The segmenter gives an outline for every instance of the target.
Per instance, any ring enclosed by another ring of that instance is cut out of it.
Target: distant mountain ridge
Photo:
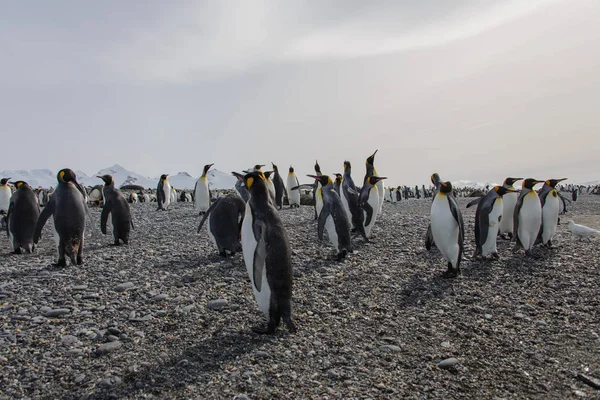
[[[90,176],[80,171],[76,172],[78,181],[85,186],[93,186],[101,184],[103,182],[96,176],[108,174],[112,175],[115,181],[115,186],[120,187],[125,184],[138,185],[146,188],[155,189],[157,185],[159,178],[150,178],[126,169],[118,164],[116,164],[110,167],[105,168]],[[57,172],[47,169],[36,169],[34,170],[8,170],[0,171],[0,177],[10,177],[12,181],[21,180],[27,182],[31,187],[35,188],[40,187],[47,188],[56,186],[57,182],[56,178]],[[213,169],[207,175],[210,189],[232,189],[236,183],[236,178],[219,170]],[[178,189],[184,189],[193,190],[198,177],[192,177],[188,172],[180,172],[175,175],[169,175],[168,179],[172,186]]]

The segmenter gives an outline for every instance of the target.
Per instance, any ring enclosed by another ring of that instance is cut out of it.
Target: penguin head
[[[507,193],[516,193],[517,191],[513,189],[502,186],[494,186],[493,189],[500,197]]]
[[[160,178],[161,181],[166,181],[168,176],[168,174],[162,174]]]
[[[209,170],[214,164],[208,164],[204,166],[203,171],[202,177],[203,176],[205,176]]]
[[[531,178],[529,178],[524,180],[522,186],[527,189],[533,189],[534,186],[539,183],[543,183],[545,181],[541,181]]]
[[[373,175],[367,178],[366,181],[372,185],[376,185],[377,183],[378,182],[382,180],[387,179],[387,177],[381,177]]]
[[[339,173],[335,173],[334,175],[336,176],[335,182],[337,183],[341,183],[343,179],[343,175]]]
[[[507,177],[504,182],[504,185],[509,186],[511,186],[516,182],[523,179],[524,178],[517,178]]]
[[[367,158],[366,163],[368,165],[373,166],[374,164],[374,160],[375,156],[378,151],[378,148],[374,153]]]
[[[447,181],[445,182],[440,182],[440,192],[446,194],[451,193],[453,189],[451,182]]]
[[[321,173],[320,165],[318,164],[318,160],[316,160],[314,167],[315,172],[319,174]]]
[[[106,174],[107,175],[98,176],[96,177],[102,179],[105,185],[109,186],[110,185],[114,182],[112,175]]]
[[[316,180],[324,187],[332,183],[332,182],[331,178],[327,175],[306,175]]]
[[[440,183],[441,179],[438,173],[433,173],[430,177],[431,183],[437,186]]]
[[[239,181],[244,182],[244,175],[241,174],[234,171],[233,170],[232,175],[236,177]]]
[[[263,172],[263,174],[268,181],[270,179],[270,177],[274,171],[267,171]]]
[[[253,171],[248,173],[243,177],[244,183],[247,189],[252,192],[262,192],[266,194],[267,187],[266,186],[266,177],[262,172],[258,171]]]
[[[273,170],[276,171],[278,171],[278,167],[272,162],[271,162]]]
[[[21,188],[24,185],[28,186],[27,185],[27,183],[19,180],[20,181],[13,182],[9,182],[14,185],[17,190]]]
[[[254,169],[254,171],[258,172],[262,172],[262,167],[264,167],[264,165],[260,165],[258,164],[253,167]]]
[[[553,188],[555,188],[558,183],[568,179],[569,178],[564,178],[560,179],[553,179],[547,180],[546,179],[545,184]]]
[[[351,168],[351,163],[348,161],[344,161],[344,171],[352,169]]]
[[[78,185],[76,178],[76,175],[73,170],[67,168],[59,171],[57,175],[57,178],[59,182],[72,182]]]
[[[5,186],[11,178],[10,177],[8,178],[4,178],[0,180],[0,184],[1,186]]]
[[[291,165],[289,168],[289,172],[290,174],[294,173],[294,169]]]

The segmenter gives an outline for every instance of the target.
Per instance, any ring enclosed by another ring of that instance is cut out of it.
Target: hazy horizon
[[[569,177],[569,183],[600,180],[600,116],[596,109],[600,82],[600,53],[595,50],[600,39],[600,3],[592,0],[472,1],[375,2],[333,1],[320,3],[264,2],[141,1],[89,3],[25,1],[11,4],[0,17],[0,48],[5,56],[0,68],[0,123],[5,149],[0,170],[58,169],[67,167],[90,174],[117,163],[127,169],[149,177],[186,172],[198,176],[204,164],[213,163],[222,172],[239,171],[257,163],[275,162],[286,176],[289,165],[294,165],[301,182],[318,159],[324,173],[342,172],[343,160],[352,161],[354,178],[364,175],[364,159],[378,148],[375,166],[391,185],[427,184],[431,172],[439,172],[443,179],[497,182],[514,175],[543,179]]]

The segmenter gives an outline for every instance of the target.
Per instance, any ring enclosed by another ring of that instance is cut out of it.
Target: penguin
[[[554,179],[546,180],[543,186],[538,192],[538,196],[540,199],[542,210],[542,223],[540,231],[538,235],[538,241],[549,248],[552,248],[552,240],[556,231],[560,210],[560,206],[561,200],[555,186],[560,182],[565,180],[568,178],[563,178],[561,179]]]
[[[367,158],[366,163],[366,171],[365,182],[369,176],[378,176],[378,173],[374,165],[374,160],[378,150],[378,148],[372,155]],[[378,213],[381,212],[383,206],[385,194],[384,187],[384,183],[382,179],[377,182],[377,191],[379,199],[379,204]]]
[[[177,201],[177,191],[172,185],[171,189],[170,198],[170,203],[176,203]]]
[[[544,182],[532,178],[528,178],[523,181],[522,189],[516,204],[513,219],[514,229],[513,234],[516,238],[516,244],[512,252],[515,252],[524,247],[526,256],[535,257],[531,250],[540,231],[542,220],[542,209],[538,194],[533,188],[536,184]]]
[[[515,178],[507,177],[504,181],[503,186],[511,190],[503,196],[503,215],[499,231],[502,238],[507,239],[512,239],[514,227],[514,211],[519,195],[519,194],[514,188],[514,183],[524,178]]]
[[[323,240],[323,233],[326,228],[329,239],[331,243],[337,251],[337,261],[343,261],[347,254],[353,252],[350,236],[350,223],[339,196],[335,191],[333,186],[333,182],[329,176],[325,175],[315,176],[317,175],[307,175],[318,181],[321,185],[319,196],[323,199],[323,207],[319,215],[318,224],[318,236],[319,240]]]
[[[401,188],[399,185],[395,190],[396,201],[399,202],[403,199],[402,198]]]
[[[317,179],[314,184],[313,191],[313,197],[315,216],[315,220],[317,220],[323,206],[323,199],[319,196],[320,192],[321,184]],[[322,175],[320,167],[317,159],[314,166],[316,176]]]
[[[188,202],[192,202],[192,194],[187,192],[185,192],[185,201]]]
[[[271,202],[275,207],[276,205],[276,192],[274,184],[270,177],[274,171],[266,171],[263,173],[266,179],[267,189],[268,187],[269,198]]]
[[[129,203],[137,203],[139,201],[139,197],[138,197],[137,193],[133,192],[131,192],[129,196]]]
[[[268,319],[266,328],[261,327],[253,328],[256,333],[274,333],[282,318],[288,329],[292,333],[297,331],[292,319],[292,284],[293,276],[289,240],[280,218],[275,208],[270,202],[264,174],[260,172],[250,172],[244,176],[244,182],[250,194],[250,198],[246,206],[245,214],[242,226],[241,236],[244,259],[258,306]]]
[[[247,202],[249,199],[249,193],[245,186],[244,180],[243,177],[245,176],[236,172],[232,172],[232,176],[233,174],[237,179],[236,183],[235,184],[235,189],[237,193],[244,202]]]
[[[157,210],[167,210],[170,204],[170,200],[171,186],[167,178],[169,174],[163,174],[160,178],[158,183],[156,196],[158,204]]]
[[[364,213],[359,203],[359,198],[360,192],[357,188],[351,176],[351,163],[348,161],[344,161],[344,171],[341,190],[341,201],[353,228],[355,230],[368,242],[368,238],[364,226]]]
[[[129,204],[125,197],[119,189],[114,186],[114,176],[108,175],[96,176],[104,181],[104,185],[103,189],[104,205],[102,209],[100,221],[101,223],[101,232],[106,235],[107,233],[107,223],[109,214],[111,214],[112,227],[115,246],[119,246],[120,240],[125,244],[129,243],[130,228],[134,227]]]
[[[204,215],[211,205],[211,194],[209,188],[209,184],[207,174],[209,170],[214,164],[208,164],[204,166],[202,175],[200,176],[195,185],[194,191],[195,195],[194,197],[195,201],[194,207],[196,212],[200,215]]]
[[[334,189],[336,193],[340,196],[341,191],[341,186],[343,178],[343,177],[341,174],[337,173],[335,173]]]
[[[144,194],[140,194],[142,195],[137,197],[144,199],[143,200],[143,202],[149,203],[150,201],[151,203],[151,198],[149,194],[147,193],[142,193]]]
[[[33,238],[37,220],[40,214],[40,209],[37,198],[29,185],[23,181],[18,181],[13,183],[16,189],[14,195],[12,195],[7,215],[7,233],[12,242],[13,248],[15,254],[21,254],[23,248],[28,254],[35,250]]]
[[[274,187],[275,191],[275,202],[278,209],[281,210],[283,206],[283,201],[285,190],[286,189],[282,178],[280,174],[277,166],[272,161],[272,166],[274,171],[273,180]]]
[[[10,205],[10,201],[12,194],[12,190],[8,183],[11,178],[4,178],[0,180],[0,212],[7,213]]]
[[[290,165],[289,172],[287,178],[287,187],[288,201],[291,208],[300,208],[301,194],[299,189],[291,189],[300,185],[297,176],[295,175],[294,168]]]
[[[579,191],[575,186],[572,191],[572,201],[576,202],[578,199],[579,195]]]
[[[464,224],[462,214],[453,194],[452,184],[449,182],[441,182],[439,189],[435,195],[431,206],[430,219],[433,239],[441,253],[448,263],[448,269],[443,275],[447,277],[456,277],[460,272],[460,265],[464,248]]]
[[[90,191],[89,195],[88,196],[88,201],[93,204],[98,205],[103,201],[102,192],[102,185],[95,185]]]
[[[495,186],[483,197],[477,200],[478,204],[475,215],[475,233],[476,249],[473,258],[481,257],[485,258],[490,255],[497,259],[499,258],[497,251],[497,237],[500,224],[504,218],[503,213],[504,211],[503,198],[506,194],[515,193],[515,190],[505,186]],[[469,209],[470,203],[467,207]]]
[[[435,199],[435,195],[439,192],[440,187],[441,179],[438,173],[434,173],[429,177],[433,185],[432,198]],[[431,223],[429,223],[426,235],[425,244],[426,250],[431,250],[431,247],[436,245],[435,244],[433,239],[433,235],[431,229]]]
[[[81,265],[83,262],[83,254],[86,210],[84,197],[82,190],[77,181],[75,173],[70,169],[63,169],[58,172],[57,176],[58,184],[46,206],[41,213],[37,221],[34,233],[34,244],[37,244],[41,236],[42,230],[47,220],[53,215],[54,227],[55,231],[58,237],[58,260],[56,265],[60,267],[66,266],[66,256],[68,256],[73,264]]]
[[[186,202],[188,201],[187,196],[188,195],[185,191],[181,191],[179,197],[178,201],[181,202]]]
[[[384,177],[380,177],[373,175],[367,178],[362,186],[359,198],[359,203],[364,213],[364,222],[363,224],[366,237],[370,238],[372,228],[377,219],[379,212],[379,198],[377,183],[388,178]]]
[[[199,233],[205,221],[207,221],[207,229],[210,239],[217,247],[220,256],[225,257],[227,256],[226,250],[233,254],[242,250],[240,242],[240,236],[241,228],[245,212],[246,204],[239,196],[233,195],[226,195],[228,196],[218,198],[204,214],[197,231]]]

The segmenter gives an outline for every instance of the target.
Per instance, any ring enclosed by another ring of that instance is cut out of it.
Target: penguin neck
[[[269,199],[268,190],[266,186],[264,187],[256,187],[250,190],[250,193],[251,199],[260,203],[264,202],[268,203]]]

